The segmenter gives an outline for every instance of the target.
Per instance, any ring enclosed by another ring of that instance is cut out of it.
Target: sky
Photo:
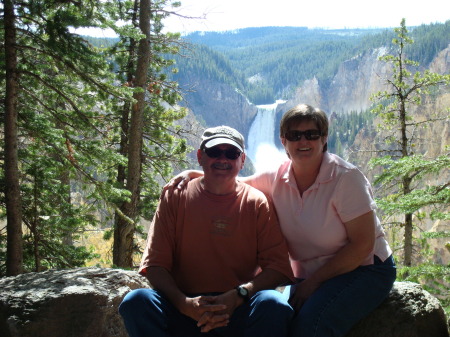
[[[166,31],[186,33],[197,31],[223,31],[251,27],[276,26],[293,26],[313,28],[326,28],[331,29],[342,28],[390,28],[399,26],[402,18],[405,18],[407,26],[414,26],[439,22],[443,23],[450,19],[450,0],[374,0],[370,1],[364,0],[216,0],[180,0],[183,5],[175,10],[180,15],[202,19],[185,19],[172,15],[164,21]],[[81,29],[77,33],[98,36],[111,37],[111,33],[103,32],[85,31]]]
[[[184,15],[198,17],[206,15],[206,19],[181,19],[173,16],[164,22],[169,31],[189,32],[194,31],[221,31],[249,27],[274,26],[305,26],[311,28],[384,28],[399,27],[402,18],[405,18],[407,26],[444,22],[450,19],[450,1],[446,0],[378,0],[374,1],[360,0],[277,0],[273,1],[265,0],[180,0],[182,5],[176,12]]]

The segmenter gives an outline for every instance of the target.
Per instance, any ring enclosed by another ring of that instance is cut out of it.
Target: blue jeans
[[[227,326],[214,329],[207,333],[202,333],[194,320],[182,314],[160,293],[152,289],[136,289],[127,294],[119,307],[119,311],[123,318],[130,337],[143,337],[147,336],[156,337],[170,336],[177,337],[213,337],[268,337],[287,336],[290,322],[295,313],[283,295],[275,290],[266,290],[258,292],[246,303],[236,308]]]
[[[353,271],[333,278],[323,283],[307,300],[292,321],[291,337],[341,337],[346,335],[355,324],[379,306],[388,295],[396,278],[396,268],[392,256],[382,262],[376,255],[374,265],[361,266]],[[295,285],[290,287],[290,294],[295,290]]]

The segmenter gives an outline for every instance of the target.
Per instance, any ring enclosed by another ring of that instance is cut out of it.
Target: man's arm
[[[266,268],[254,278],[254,280],[243,285],[249,292],[249,296],[251,297],[259,291],[269,289],[274,289],[279,286],[290,282],[291,280],[285,275],[275,270],[268,268]]]
[[[261,272],[251,281],[241,285],[249,291],[249,299],[258,292],[262,290],[273,289],[280,285],[284,284],[290,281],[288,277],[277,271],[270,269],[266,269]],[[228,317],[231,317],[235,309],[244,303],[244,299],[239,296],[236,289],[232,289],[218,296],[217,295],[211,303],[218,304],[222,304],[226,305],[226,309],[222,312],[226,312]],[[198,322],[198,326],[202,327],[201,332],[208,332],[217,327],[214,321],[208,321],[210,315],[207,312]]]

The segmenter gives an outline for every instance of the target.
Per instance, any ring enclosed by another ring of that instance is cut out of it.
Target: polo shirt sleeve
[[[253,175],[249,177],[246,183],[255,188],[261,191],[266,195],[270,195],[271,193],[273,183],[274,183],[276,172],[268,171],[264,172],[261,172]]]
[[[345,223],[371,211],[376,209],[376,204],[374,200],[371,186],[368,180],[360,170],[356,168],[354,168],[345,172],[341,175],[335,190],[334,203],[335,208],[341,219]]]
[[[282,234],[272,202],[267,201],[260,204],[260,210],[258,218],[258,263],[261,269],[271,269],[279,272],[287,277],[292,281],[294,281],[294,277],[290,263],[287,245],[283,235]]]
[[[139,270],[140,274],[146,276],[146,268],[153,266],[159,266],[171,271],[175,246],[175,235],[176,219],[174,203],[179,199],[174,193],[169,200],[167,191],[159,203],[157,209],[149,229],[146,247],[143,254]]]

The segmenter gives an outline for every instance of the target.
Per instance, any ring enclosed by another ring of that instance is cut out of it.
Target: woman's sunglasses
[[[225,150],[221,150],[220,148],[216,147],[213,147],[209,148],[204,148],[203,150],[209,158],[219,158],[223,153],[227,159],[231,160],[235,160],[239,158],[242,153],[242,152],[235,148],[229,148]]]
[[[303,131],[295,130],[291,130],[286,132],[285,134],[285,138],[289,141],[300,141],[303,135],[307,140],[315,140],[319,139],[322,135],[321,131],[319,130],[312,129],[310,130]]]

